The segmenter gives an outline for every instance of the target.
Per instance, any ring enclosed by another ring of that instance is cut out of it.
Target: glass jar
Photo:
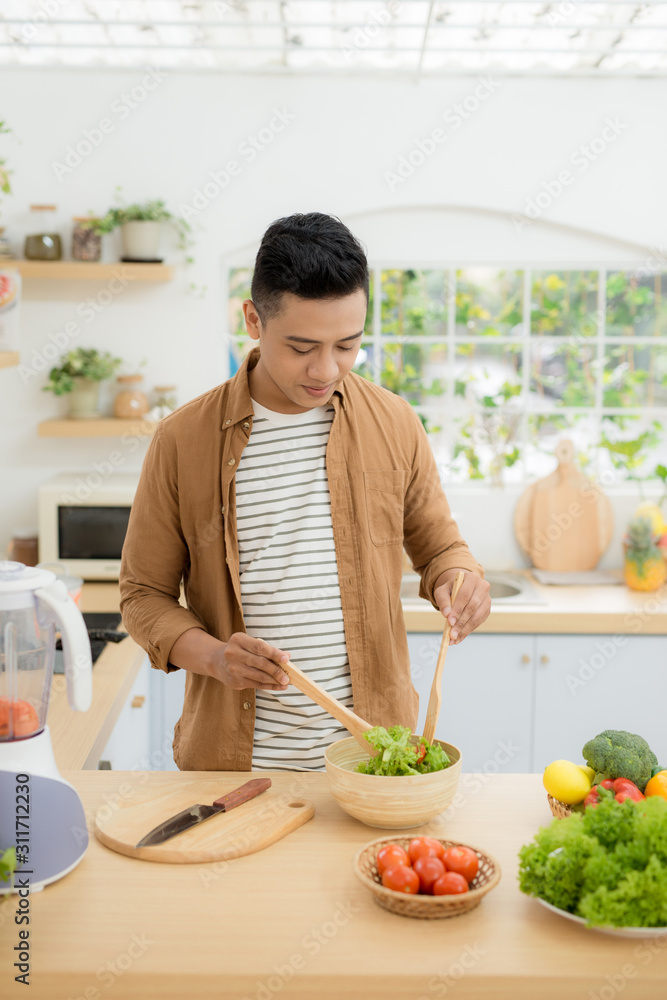
[[[149,415],[152,420],[158,420],[172,412],[177,408],[176,385],[159,385],[154,387],[154,399],[153,406]]]
[[[72,234],[72,259],[83,261],[99,261],[101,257],[101,249],[102,241],[101,234],[95,232],[91,225],[98,220],[93,217],[73,217],[74,226]]]
[[[116,380],[118,391],[114,401],[113,413],[116,418],[141,418],[148,412],[149,406],[147,398],[142,390],[143,376],[139,375],[118,376]]]
[[[12,260],[16,258],[9,238],[4,235],[5,231],[4,227],[0,227],[0,260]]]
[[[62,260],[62,248],[60,236],[56,231],[56,205],[30,205],[30,211],[29,234],[25,237],[24,252],[24,258],[34,260]]]
[[[35,567],[38,561],[38,533],[36,529],[26,528],[15,528],[7,552],[7,559],[12,561],[19,562],[26,566]]]

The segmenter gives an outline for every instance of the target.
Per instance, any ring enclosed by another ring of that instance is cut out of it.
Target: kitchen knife
[[[271,780],[267,778],[250,780],[235,790],[220,797],[211,805],[195,804],[162,822],[141,839],[135,846],[138,848],[158,845],[192,827],[221,812],[226,812],[259,795],[271,786]]]

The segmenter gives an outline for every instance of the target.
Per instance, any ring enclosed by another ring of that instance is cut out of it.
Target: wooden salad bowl
[[[346,738],[330,745],[325,752],[325,766],[331,792],[343,811],[367,825],[384,829],[402,829],[420,826],[444,811],[454,799],[461,771],[461,751],[453,745],[439,740],[432,741],[444,749],[452,762],[447,768],[427,774],[392,776],[365,774],[356,771],[357,763],[369,758],[369,752],[361,748],[354,738]],[[417,745],[420,737],[412,736],[411,741]]]

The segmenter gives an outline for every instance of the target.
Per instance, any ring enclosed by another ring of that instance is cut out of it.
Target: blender
[[[91,651],[84,619],[63,583],[52,572],[11,561],[0,561],[0,852],[14,845],[16,849],[17,865],[13,880],[35,891],[69,873],[82,859],[89,841],[84,809],[76,789],[59,774],[46,721],[51,689],[56,629],[61,633],[69,707],[77,712],[89,709],[92,697]],[[0,882],[0,895],[19,890],[10,882]]]

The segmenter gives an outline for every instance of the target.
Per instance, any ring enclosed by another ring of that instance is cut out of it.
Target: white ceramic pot
[[[124,223],[121,227],[122,253],[123,257],[130,257],[136,260],[153,260],[158,258],[163,224],[157,221],[139,220]]]
[[[100,382],[76,376],[74,389],[68,394],[69,406],[69,417],[73,419],[99,419],[101,415],[98,410]]]

